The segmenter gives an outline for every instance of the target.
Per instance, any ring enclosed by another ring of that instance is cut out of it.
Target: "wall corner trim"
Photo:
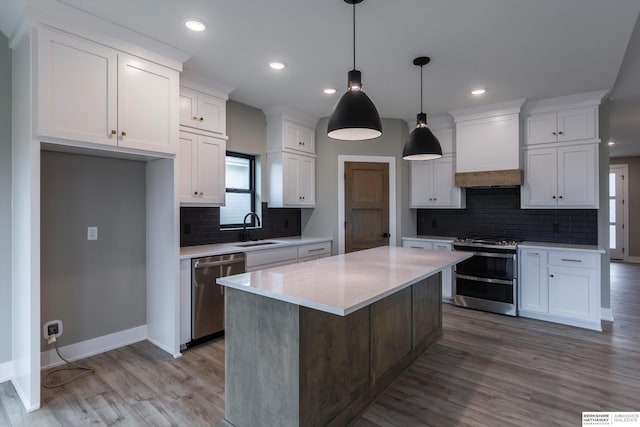
[[[614,322],[613,313],[611,308],[609,308],[601,307],[601,320],[605,321]]]
[[[0,364],[0,383],[2,383],[8,381],[12,379],[14,375],[14,369],[13,362],[14,361],[10,360]]]
[[[68,360],[73,361],[81,359],[105,352],[141,341],[146,340],[148,336],[146,324],[137,327],[94,338],[65,346],[59,348],[60,353]],[[52,349],[41,352],[41,370],[63,365],[64,363],[57,355],[55,349]]]

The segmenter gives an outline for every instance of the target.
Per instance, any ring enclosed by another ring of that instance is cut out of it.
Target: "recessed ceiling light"
[[[334,94],[336,93],[336,89],[332,88],[327,88],[323,90],[324,93],[329,95]]]
[[[612,146],[616,143],[613,141],[609,141],[608,144],[610,146]]]
[[[481,95],[485,93],[487,91],[484,89],[476,89],[471,92],[472,95]]]
[[[189,18],[184,21],[184,24],[189,30],[197,32],[201,32],[205,30],[207,26],[205,22],[201,20],[194,18]]]
[[[281,70],[285,68],[285,64],[281,62],[271,62],[269,65],[272,69],[277,70]]]

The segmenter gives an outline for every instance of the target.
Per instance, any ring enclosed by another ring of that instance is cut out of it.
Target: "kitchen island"
[[[442,333],[440,272],[470,257],[469,253],[428,251],[402,247],[381,247],[368,250],[217,279],[217,283],[226,287],[225,350],[225,424],[231,426],[306,426],[345,425],[354,419]]]

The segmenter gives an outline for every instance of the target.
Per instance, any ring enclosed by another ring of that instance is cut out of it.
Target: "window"
[[[231,152],[226,152],[226,193],[225,206],[220,208],[220,222],[221,228],[231,228],[242,227],[245,215],[250,212],[255,212],[255,156]],[[255,221],[254,217],[250,217],[251,221],[247,222],[247,226],[255,227]]]

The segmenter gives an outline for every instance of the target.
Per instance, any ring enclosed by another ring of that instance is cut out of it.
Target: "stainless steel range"
[[[508,315],[517,316],[517,241],[487,238],[458,238],[453,243],[454,250],[460,251],[473,252],[473,256],[457,265],[453,287],[454,303],[460,306]]]

